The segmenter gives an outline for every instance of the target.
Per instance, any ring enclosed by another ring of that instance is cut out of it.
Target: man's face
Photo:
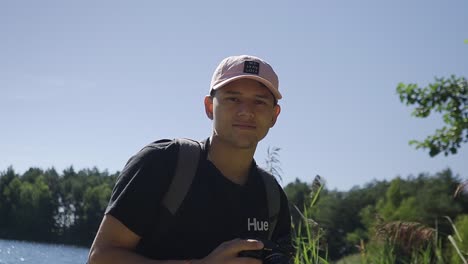
[[[257,81],[250,79],[239,79],[228,84],[216,90],[214,97],[205,97],[205,106],[208,117],[213,120],[214,137],[235,147],[242,148],[255,148],[258,142],[265,137],[269,130],[275,123],[280,111],[279,105],[274,105],[274,98],[270,91],[264,85]]]

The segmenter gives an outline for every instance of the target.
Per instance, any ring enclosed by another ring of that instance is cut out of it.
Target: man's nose
[[[238,116],[240,116],[252,118],[254,117],[254,107],[251,103],[247,102],[243,102],[239,104],[238,111]]]

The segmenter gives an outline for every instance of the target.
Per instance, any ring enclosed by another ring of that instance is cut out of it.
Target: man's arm
[[[152,260],[144,257],[138,254],[134,251],[138,243],[141,238],[129,229],[113,216],[106,214],[103,219],[89,253],[88,260],[88,264],[217,264],[226,263],[261,264],[260,260],[249,258],[242,258],[237,256],[240,251],[249,250],[257,250],[263,248],[263,244],[255,240],[246,240],[236,239],[225,242],[212,251],[209,255],[202,259],[198,260]]]
[[[88,260],[88,264],[124,264],[128,263],[137,264],[150,264],[163,263],[157,261],[151,260],[135,253],[134,251],[140,239],[140,237],[129,229],[117,219],[110,214],[106,214],[103,219],[89,253]],[[184,263],[180,261],[177,263]]]

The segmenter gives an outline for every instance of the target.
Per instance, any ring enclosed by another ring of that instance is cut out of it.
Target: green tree
[[[311,186],[304,182],[303,182],[296,177],[295,181],[290,183],[285,186],[284,190],[286,194],[291,205],[291,212],[294,222],[294,223],[298,223],[299,213],[298,215],[297,210],[303,211],[305,207],[307,207],[310,200],[309,198],[311,191]]]
[[[83,241],[92,241],[94,238],[103,216],[104,212],[106,208],[111,194],[112,188],[106,183],[102,183],[97,186],[88,186],[84,194],[83,219],[83,229],[88,230],[84,234]]]
[[[433,135],[429,135],[424,141],[411,140],[409,144],[415,145],[417,149],[421,148],[429,150],[429,155],[432,157],[443,151],[445,155],[456,154],[462,143],[468,142],[468,82],[466,78],[462,77],[457,78],[453,75],[449,78],[435,78],[435,82],[430,84],[424,88],[420,88],[415,84],[398,84],[397,89],[401,102],[407,105],[417,105],[412,114],[417,117],[422,118],[428,117],[432,111],[439,113],[443,115],[443,120],[446,125],[439,129],[437,129]]]
[[[381,216],[387,220],[395,220],[396,216],[395,217],[395,212],[400,205],[403,199],[401,191],[402,180],[398,177],[392,180],[390,185],[386,192],[384,199],[380,200],[378,204],[377,203],[377,208],[379,208],[379,212]]]
[[[20,200],[17,218],[19,230],[24,233],[24,237],[28,239],[47,241],[51,241],[53,232],[55,228],[54,214],[55,210],[55,204],[52,198],[52,194],[48,186],[45,181],[44,176],[40,175],[32,183],[25,181],[22,182],[20,193]]]
[[[6,237],[21,239],[48,241],[52,239],[52,234],[55,226],[54,215],[54,205],[51,192],[45,182],[43,176],[37,176],[34,182],[25,181],[18,177],[13,178],[3,191],[6,202],[10,204],[10,209],[7,215],[5,216],[6,220],[4,223],[7,228]]]
[[[97,230],[96,219],[102,217],[105,208],[101,205],[105,200],[107,204],[110,197],[110,193],[107,189],[111,190],[116,178],[115,174],[110,177],[107,171],[101,172],[96,168],[90,169],[84,169],[77,172],[71,167],[64,170],[60,185],[60,212],[57,217],[58,223],[64,242],[72,242],[84,245],[88,245],[92,240],[91,234]],[[92,194],[98,190],[102,191],[102,195],[98,196]],[[105,191],[103,185],[107,187]],[[98,187],[102,189],[92,189]]]
[[[379,200],[376,207],[378,214],[382,217],[384,221],[410,221],[423,223],[427,226],[434,226],[436,221],[446,216],[453,218],[464,211],[463,203],[463,199],[456,200],[453,196],[454,191],[459,183],[458,176],[454,176],[451,170],[447,169],[434,175],[421,174],[416,178],[409,178],[406,180],[399,178],[394,179],[385,193],[385,197]],[[450,233],[450,225],[445,221],[439,221],[438,228],[441,232]]]
[[[12,181],[19,178],[19,175],[15,173],[14,169],[10,165],[5,172],[0,172],[0,232],[0,237],[8,237],[8,227],[10,223],[11,219],[10,215],[13,208],[13,204],[11,201],[16,199],[13,197],[15,193],[11,191],[9,186]]]
[[[12,174],[12,170],[5,176],[9,179],[2,180],[2,202],[3,206],[2,206],[4,214],[2,216],[2,236],[7,238],[11,238],[15,230],[15,224],[17,223],[15,219],[15,215],[20,203],[20,198],[21,182],[20,178],[16,175]],[[4,176],[1,177],[4,179]]]
[[[60,176],[53,168],[45,170],[37,168],[31,168],[21,175],[16,174],[11,166],[4,172],[0,172],[0,238],[69,243],[84,245],[90,245],[101,220],[115,182],[120,172],[110,175],[107,171],[101,172],[96,168],[81,170],[77,172],[71,167],[67,169]]]
[[[320,200],[311,210],[311,216],[319,225],[319,226],[325,230],[325,238],[330,260],[335,260],[349,253],[348,249],[344,241],[345,239],[346,231],[344,227],[346,219],[343,219],[343,192],[336,191],[322,190]]]

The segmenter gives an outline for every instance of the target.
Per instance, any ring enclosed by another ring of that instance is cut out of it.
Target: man
[[[258,142],[266,136],[270,128],[274,126],[281,109],[277,102],[282,97],[278,89],[278,77],[270,65],[262,59],[252,56],[243,55],[229,57],[223,60],[216,69],[211,82],[210,93],[204,100],[206,114],[213,122],[212,136],[203,142],[201,156],[195,175],[185,198],[174,216],[168,221],[159,221],[167,218],[168,211],[161,207],[161,202],[171,182],[180,145],[175,140],[163,140],[154,142],[132,157],[123,170],[115,186],[108,206],[90,251],[89,264],[117,264],[121,263],[144,264],[172,263],[177,264],[262,263],[259,259],[240,255],[241,252],[263,249],[264,245],[261,240],[266,239],[268,232],[272,232],[271,240],[286,248],[291,248],[290,221],[287,198],[279,185],[280,207],[274,231],[269,221],[265,186],[257,166],[253,158]]]

